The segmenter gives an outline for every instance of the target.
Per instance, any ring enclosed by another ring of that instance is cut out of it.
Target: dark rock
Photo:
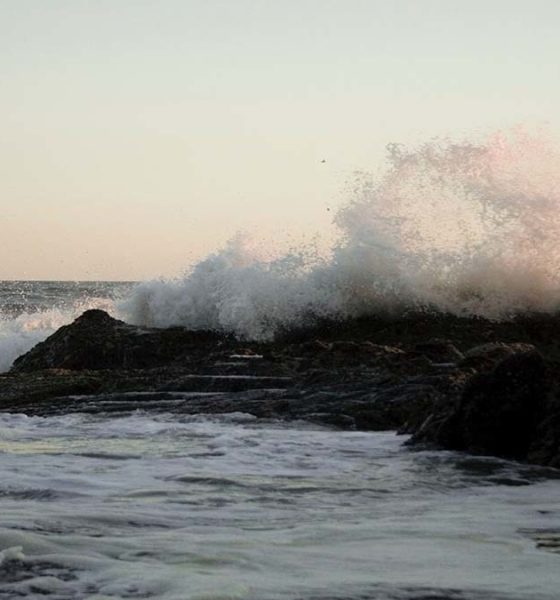
[[[346,340],[339,340],[332,342],[329,349],[333,352],[358,356],[364,352],[364,346],[360,343],[352,341]]]
[[[219,336],[205,332],[191,332],[181,328],[151,329],[136,327],[113,318],[101,310],[88,310],[72,323],[61,328],[44,341],[16,360],[11,370],[13,372],[22,372],[56,368],[77,370],[91,369],[142,368],[169,363],[195,346],[216,344],[219,340]]]
[[[351,416],[341,413],[323,412],[325,413],[310,413],[306,416],[306,420],[315,423],[342,429],[347,429],[351,430],[356,428],[355,421]]]
[[[463,359],[463,355],[450,340],[432,339],[428,341],[415,344],[414,349],[417,352],[425,356],[433,363],[455,363]]]
[[[283,389],[292,385],[292,379],[288,377],[258,376],[228,375],[191,375],[182,376],[176,380],[169,383],[160,389],[167,391],[200,392],[236,392],[257,389]]]
[[[362,348],[365,352],[376,355],[389,355],[402,354],[405,352],[400,348],[393,346],[378,344],[368,341],[367,341],[362,344]]]
[[[99,392],[102,388],[102,378],[96,373],[86,371],[75,372],[54,369],[50,370],[21,374],[13,376],[5,375],[0,376],[0,398],[2,402],[2,408],[10,408],[24,403],[29,404],[61,396],[92,394]]]
[[[560,401],[558,397],[558,389],[556,389],[549,399],[544,418],[539,423],[528,452],[527,458],[531,463],[549,466],[560,469]]]
[[[318,339],[317,339],[302,343],[298,345],[300,351],[305,354],[309,353],[316,354],[314,353],[328,352],[331,348],[331,344]]]
[[[16,410],[30,414],[57,414],[66,411],[132,410],[137,407],[191,414],[241,412],[260,418],[292,420],[301,419],[348,429],[375,430],[394,429],[413,434],[413,441],[434,443],[446,448],[500,456],[560,467],[560,371],[552,361],[560,359],[560,318],[549,315],[529,315],[503,323],[431,313],[411,313],[397,317],[379,316],[318,324],[267,343],[250,342],[211,332],[194,332],[179,328],[162,329],[134,327],[97,310],[86,312],[72,324],[62,328],[16,361],[10,374],[0,375],[0,410]]]
[[[545,361],[537,351],[529,351],[511,355],[500,362],[492,372],[477,374],[468,382],[455,407],[444,406],[435,411],[416,434],[416,441],[431,441],[447,449],[462,450],[477,454],[485,454],[514,459],[527,459],[530,450],[536,442],[537,432],[546,412],[547,396],[550,389],[550,382]]]
[[[487,369],[492,367],[505,358],[514,354],[522,352],[529,352],[537,350],[533,344],[525,343],[519,343],[491,342],[476,346],[466,351],[463,360],[459,363],[463,367],[473,367],[477,369]]]

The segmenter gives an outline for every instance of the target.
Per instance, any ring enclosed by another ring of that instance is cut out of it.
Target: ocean
[[[309,424],[260,421],[244,413],[190,416],[150,409],[81,413],[42,417],[0,411],[0,599],[105,600],[148,598],[167,600],[369,600],[557,600],[560,587],[559,555],[542,546],[550,532],[558,531],[560,520],[560,478],[558,472],[485,457],[472,457],[452,452],[414,451],[402,445],[406,438],[393,433],[345,432]],[[119,314],[133,284],[40,282],[0,283],[0,350],[6,369],[18,350],[22,351],[88,307],[99,306]]]
[[[341,431],[308,423],[259,420],[245,413],[185,415],[143,402],[143,408],[107,412],[90,397],[87,411],[39,417],[10,413],[0,410],[0,600],[26,599],[297,600],[557,600],[560,596],[560,557],[553,542],[560,535],[560,479],[557,471],[457,453],[411,450],[396,433]],[[318,321],[422,309],[499,320],[529,312],[557,312],[560,307],[560,217],[559,152],[521,134],[508,140],[498,135],[481,145],[431,142],[414,151],[391,146],[389,170],[379,179],[358,175],[349,200],[334,216],[340,234],[327,254],[307,245],[274,255],[271,241],[263,259],[256,245],[239,236],[189,269],[183,277],[139,284],[99,282],[0,282],[0,373],[8,371],[14,359],[89,308],[100,308],[133,324],[160,327],[175,325],[226,332],[241,339],[271,340],[280,332]]]

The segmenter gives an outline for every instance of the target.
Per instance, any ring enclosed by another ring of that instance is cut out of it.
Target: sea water
[[[77,414],[46,418],[3,413],[0,417],[0,557],[0,598],[104,599],[139,598],[175,599],[340,599],[557,600],[560,587],[560,555],[537,548],[537,543],[560,526],[560,481],[554,473],[488,458],[472,458],[451,453],[414,452],[402,446],[403,439],[392,433],[341,432],[300,424],[260,423],[243,414],[189,417],[148,411],[117,415]]]
[[[105,414],[101,405],[96,413],[46,417],[0,413],[0,599],[49,597],[54,600],[127,598],[200,599],[559,600],[560,586],[560,482],[557,472],[486,458],[411,450],[393,433],[342,432],[301,423],[256,422],[247,415],[189,417],[153,410]],[[560,154],[555,145],[519,132],[478,143],[435,141],[411,151],[392,145],[388,171],[380,177],[358,174],[347,201],[334,216],[340,234],[326,255],[305,246],[264,262],[239,236],[173,281],[151,281],[131,290],[130,284],[8,282],[0,283],[0,372],[8,370],[14,359],[88,308],[102,308],[133,323],[152,326],[180,325],[229,332],[243,338],[269,339],[285,328],[313,323],[317,319],[424,309],[503,320],[527,311],[557,312],[560,304]]]
[[[104,413],[101,404],[98,411],[45,417],[0,412],[0,599],[49,598],[53,600],[151,598],[166,600],[208,599],[489,600],[557,600],[560,592],[560,555],[553,550],[560,534],[560,481],[558,472],[494,459],[446,452],[414,451],[402,445],[405,439],[393,433],[343,432],[305,424],[258,421],[246,414],[188,416],[152,410]],[[16,324],[57,324],[39,315],[56,315],[68,319],[83,306],[101,305],[111,309],[128,287],[110,283],[26,283],[21,294],[14,283],[2,286],[4,321],[15,340]],[[46,335],[48,327],[29,330]]]

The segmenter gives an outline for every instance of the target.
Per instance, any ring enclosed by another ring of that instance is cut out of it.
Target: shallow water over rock
[[[139,411],[120,414],[76,414],[46,417],[0,414],[0,598],[104,599],[155,598],[168,600],[241,598],[245,599],[514,600],[557,600],[560,583],[560,557],[554,544],[560,524],[560,482],[556,471],[447,452],[412,451],[402,446],[403,438],[390,433],[342,432],[306,425],[258,421],[248,415],[194,416]]]

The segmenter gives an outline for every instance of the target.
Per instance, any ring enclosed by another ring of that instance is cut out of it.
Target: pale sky
[[[415,144],[441,134],[462,138],[521,124],[545,124],[556,134],[560,133],[560,2],[553,0],[0,0],[0,279],[133,279],[174,275],[242,230],[258,232],[262,236],[325,232],[352,171],[379,169],[388,142]]]

